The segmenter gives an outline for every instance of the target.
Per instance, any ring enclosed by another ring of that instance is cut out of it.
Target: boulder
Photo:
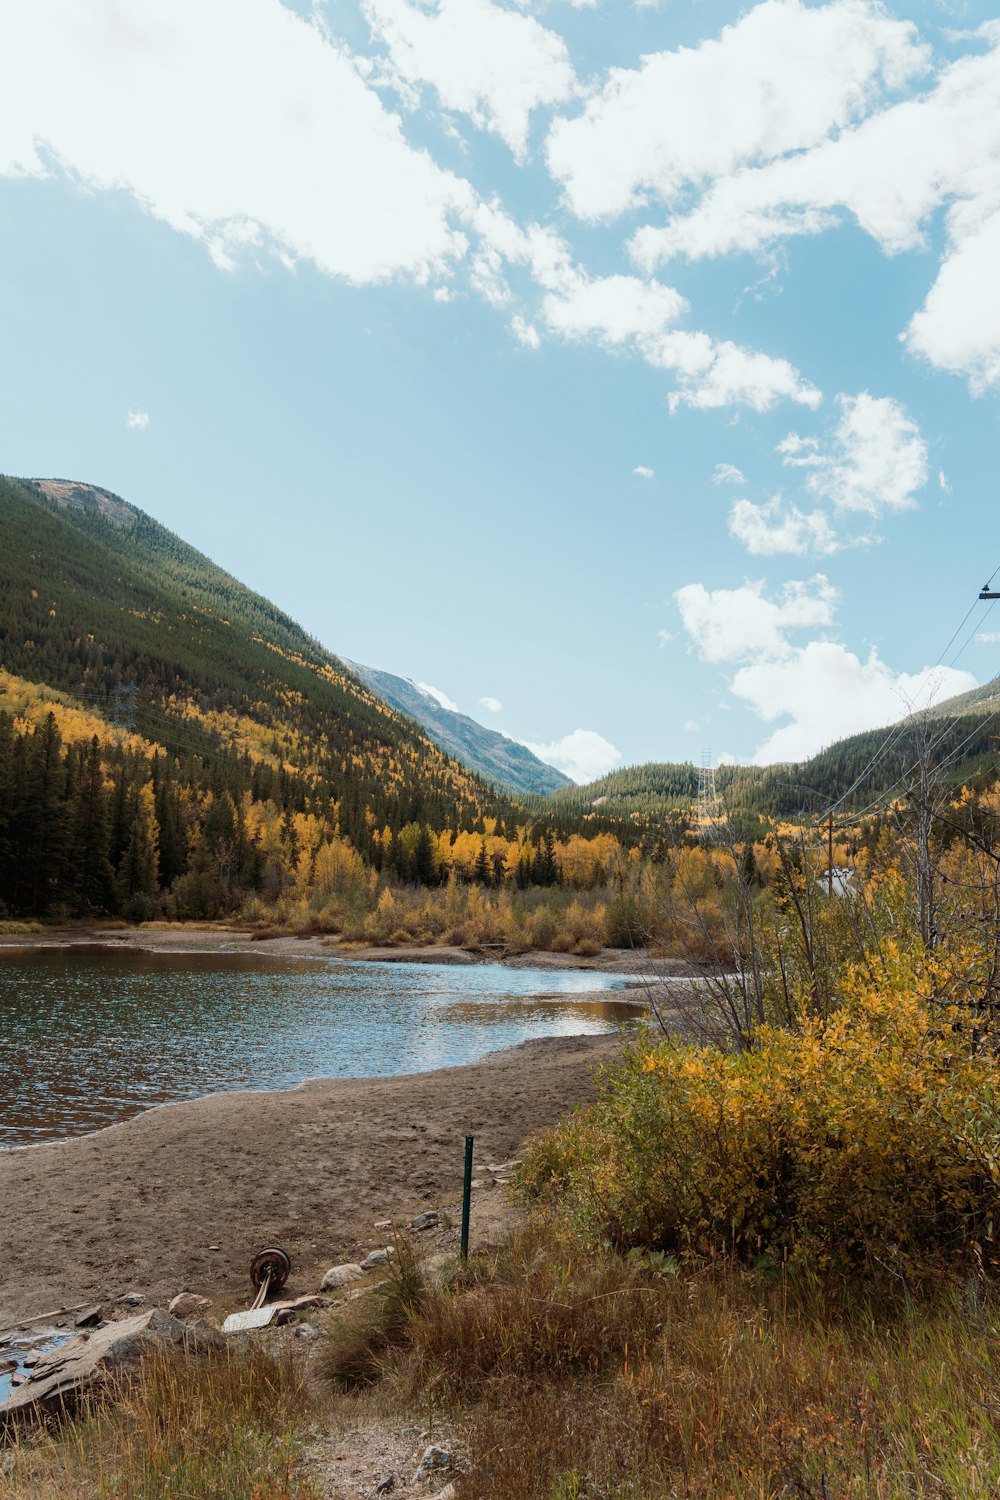
[[[386,1265],[390,1257],[394,1252],[393,1246],[371,1251],[361,1263],[361,1271],[368,1271]]]
[[[345,1263],[330,1268],[322,1278],[320,1289],[322,1293],[345,1285],[361,1277],[363,1273],[360,1265],[353,1263]]]
[[[74,1328],[79,1329],[85,1329],[95,1327],[103,1321],[103,1308],[98,1304],[82,1310],[74,1320]]]
[[[153,1309],[136,1316],[108,1324],[93,1332],[80,1334],[43,1356],[22,1384],[0,1406],[0,1434],[20,1423],[29,1423],[53,1415],[71,1413],[83,1398],[96,1395],[115,1381],[134,1373],[144,1355],[154,1348],[175,1349],[197,1354],[224,1344],[220,1336],[209,1329],[192,1329],[162,1310]]]
[[[187,1291],[180,1293],[172,1299],[168,1306],[168,1313],[183,1322],[191,1318],[203,1317],[211,1308],[212,1304],[209,1298]]]

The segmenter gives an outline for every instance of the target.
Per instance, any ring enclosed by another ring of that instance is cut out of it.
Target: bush
[[[895,955],[879,982],[855,975],[841,1010],[828,1020],[806,1019],[797,1031],[763,1027],[752,1050],[738,1053],[645,1040],[605,1077],[599,1103],[533,1146],[521,1174],[528,1191],[561,1193],[590,1241],[677,1251],[727,1252],[749,1262],[809,1264],[819,1269],[880,1271],[927,1265],[943,1255],[992,1256],[993,1222],[1000,1223],[997,1152],[1000,1070],[992,1055],[970,1053],[959,1013],[917,997],[933,983],[928,965]]]

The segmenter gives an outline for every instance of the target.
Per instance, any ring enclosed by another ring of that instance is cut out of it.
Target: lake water
[[[475,1061],[488,1053],[532,1038],[611,1031],[640,1012],[622,976],[487,965],[365,964],[322,958],[284,959],[254,955],[144,952],[98,947],[20,949],[0,946],[0,1148],[74,1136],[121,1121],[152,1105],[228,1090],[286,1088],[313,1077],[364,1077],[415,1072]]]

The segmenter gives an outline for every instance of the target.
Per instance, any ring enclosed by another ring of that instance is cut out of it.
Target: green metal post
[[[464,1260],[468,1257],[472,1172],[474,1137],[468,1134],[465,1139],[465,1162],[462,1207],[461,1240],[461,1256]]]

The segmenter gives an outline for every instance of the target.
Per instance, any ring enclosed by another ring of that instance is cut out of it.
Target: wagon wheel
[[[258,1294],[258,1306],[271,1293],[279,1291],[284,1287],[291,1270],[291,1261],[287,1253],[279,1247],[272,1246],[259,1250],[250,1264],[250,1279]]]

